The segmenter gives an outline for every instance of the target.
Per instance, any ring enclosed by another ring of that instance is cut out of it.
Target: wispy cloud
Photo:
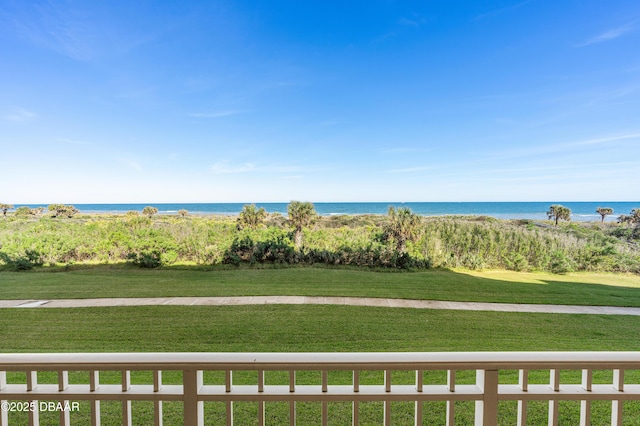
[[[476,16],[472,20],[480,20],[488,18],[502,13],[507,12],[518,9],[527,4],[532,2],[534,0],[526,0],[516,4],[484,13]]]
[[[218,161],[211,166],[210,169],[214,174],[227,174],[244,173],[254,171],[256,168],[255,164],[247,162],[241,165],[232,165],[227,161]]]
[[[67,144],[80,145],[91,145],[91,143],[89,142],[78,140],[66,138],[57,138],[56,141],[59,142]]]
[[[629,139],[635,139],[640,138],[640,133],[634,133],[630,134],[600,138],[592,139],[583,141],[575,142],[568,145],[574,146],[587,145],[603,144],[604,143],[622,140]]]
[[[141,32],[139,27],[131,28],[127,31],[123,27],[124,21],[115,21],[109,16],[99,15],[86,3],[80,2],[76,3],[63,1],[47,1],[45,2],[24,2],[24,6],[17,12],[5,14],[4,23],[13,27],[21,37],[32,43],[79,61],[88,61],[100,56],[122,54],[156,39],[158,35],[153,33],[156,29],[145,34]]]
[[[241,164],[233,164],[226,160],[222,160],[215,163],[210,167],[210,171],[216,174],[254,173],[288,174],[295,173],[297,174],[310,172],[318,170],[312,168],[295,165],[283,165],[279,164],[271,165],[258,165],[252,162],[245,162]]]
[[[402,17],[396,21],[397,24],[401,26],[419,27],[427,23],[429,21],[428,20],[416,14],[414,14],[410,17]]]
[[[37,118],[37,114],[24,108],[18,107],[13,107],[5,114],[2,117],[3,120],[15,123],[22,124],[27,123]]]
[[[423,152],[427,152],[432,151],[432,149],[426,148],[417,148],[401,147],[397,147],[399,148],[395,148],[385,149],[380,152],[383,153],[408,153]]]
[[[577,45],[577,47],[583,47],[599,43],[616,39],[632,31],[636,28],[637,24],[635,21],[634,23],[630,23],[623,26],[606,31],[594,37],[593,37],[582,43]]]
[[[190,117],[195,118],[219,118],[223,117],[232,116],[245,113],[245,111],[233,110],[228,111],[206,112],[199,112],[186,114]]]
[[[410,173],[422,171],[429,169],[428,167],[409,167],[411,168],[407,168],[395,169],[387,170],[387,173]]]
[[[143,168],[142,167],[137,161],[125,159],[120,159],[119,162],[137,172],[142,172]]]

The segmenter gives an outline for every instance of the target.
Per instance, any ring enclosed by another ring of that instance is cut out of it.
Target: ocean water
[[[408,207],[415,213],[427,216],[458,215],[484,215],[502,219],[535,219],[540,220],[547,219],[546,213],[551,204],[561,204],[572,209],[572,221],[599,221],[601,217],[596,212],[597,207],[610,207],[614,209],[614,214],[607,217],[606,221],[615,221],[620,214],[629,214],[632,208],[640,208],[640,202],[552,202],[409,202],[405,203],[391,202],[322,202],[314,203],[316,210],[320,215],[363,214],[386,214],[390,206],[399,207]],[[142,203],[138,204],[73,204],[82,213],[123,213],[131,210],[140,211],[149,204],[159,209],[159,214],[174,214],[181,209],[186,209],[191,214],[204,214],[237,215],[245,203]],[[264,207],[267,212],[287,215],[287,203],[254,203],[259,207]],[[40,205],[26,205],[33,208]]]

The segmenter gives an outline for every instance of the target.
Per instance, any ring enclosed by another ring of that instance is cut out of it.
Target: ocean
[[[595,210],[599,207],[610,207],[614,209],[614,214],[607,217],[607,221],[615,221],[620,214],[629,214],[632,208],[640,208],[640,202],[557,202],[408,202],[404,203],[396,202],[322,202],[314,203],[317,212],[321,215],[331,215],[386,214],[390,206],[399,207],[408,207],[415,213],[427,216],[458,215],[484,215],[502,219],[530,219],[543,220],[548,218],[546,214],[551,204],[560,204],[572,209],[572,221],[599,221],[601,217]],[[185,209],[191,214],[237,215],[246,203],[141,203],[137,204],[73,204],[82,213],[123,213],[131,210],[140,211],[147,205],[151,205],[159,209],[159,214],[175,214],[178,210]],[[264,207],[267,212],[287,215],[287,203],[253,203],[260,207]],[[33,208],[40,205],[30,204],[26,206]]]

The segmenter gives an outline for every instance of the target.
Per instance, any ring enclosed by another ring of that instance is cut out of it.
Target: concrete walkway
[[[622,315],[640,316],[640,308],[622,307],[528,304],[441,301],[374,298],[344,297],[281,296],[246,296],[244,297],[190,297],[146,298],[111,298],[77,299],[33,300],[0,300],[0,308],[51,308],[135,306],[166,305],[180,306],[227,305],[248,305],[281,304],[293,305],[310,304],[320,304],[400,308],[456,310],[542,313]]]

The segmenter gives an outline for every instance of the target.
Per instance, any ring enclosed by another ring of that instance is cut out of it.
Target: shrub
[[[58,217],[64,217],[71,218],[80,211],[71,205],[57,204],[50,204],[47,209],[51,213],[51,217],[55,218]]]
[[[21,206],[16,209],[15,214],[17,216],[30,216],[35,214],[33,210],[30,208],[26,206]]]
[[[135,265],[144,268],[157,268],[162,266],[162,256],[159,250],[152,250],[150,251],[145,251],[134,253],[130,253],[128,256],[128,260]]]
[[[20,271],[31,270],[35,266],[42,266],[44,262],[43,263],[42,256],[37,251],[31,250],[27,250],[21,255],[11,256],[5,253],[0,252],[0,261],[5,264],[5,268],[9,270],[16,271]]]

